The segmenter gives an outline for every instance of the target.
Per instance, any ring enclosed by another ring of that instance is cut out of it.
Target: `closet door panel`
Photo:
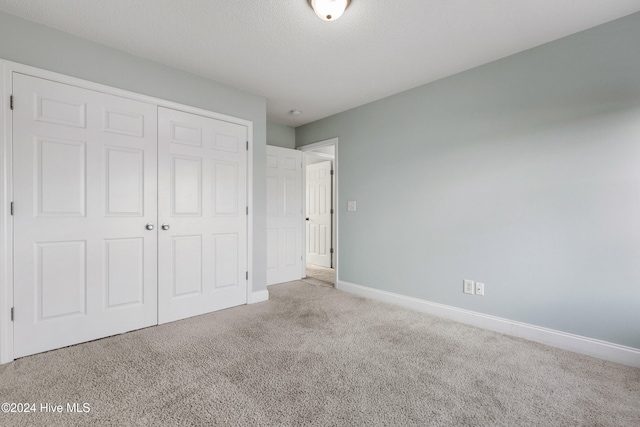
[[[146,228],[147,224],[156,224],[157,208],[157,106],[17,73],[13,73],[13,92],[16,103],[13,114],[14,192],[14,356],[19,357],[157,324],[157,232]]]
[[[247,189],[247,153],[246,149],[247,127],[197,115],[160,107],[158,114],[159,131],[158,138],[159,162],[159,224],[165,224],[159,230],[159,322],[163,323],[247,303],[247,218],[246,213]]]

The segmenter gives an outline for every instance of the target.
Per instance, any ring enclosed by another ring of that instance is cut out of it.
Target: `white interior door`
[[[332,234],[331,227],[332,226],[331,203],[332,198],[331,161],[325,161],[306,166],[306,238],[307,245],[306,262],[330,268],[332,267],[331,260],[331,238]]]
[[[156,106],[20,74],[13,73],[15,108],[13,112],[14,228],[14,356],[19,357],[157,324],[157,286],[156,231],[146,230],[146,224],[154,224],[157,212],[156,190],[157,140]]]
[[[162,323],[247,303],[247,152],[246,148],[247,130],[245,126],[160,107],[158,113],[159,230],[158,234],[159,284],[159,322]]]
[[[297,150],[267,146],[267,281],[268,285],[301,279],[302,275],[302,247],[301,243],[302,235],[302,153]]]

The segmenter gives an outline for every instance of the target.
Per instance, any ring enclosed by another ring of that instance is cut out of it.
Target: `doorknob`
[[[306,221],[309,221],[309,218],[307,216]]]
[[[146,229],[149,230],[153,230],[154,228],[154,224],[150,223],[147,223],[146,225]]]
[[[163,223],[161,226],[162,230],[168,230],[170,229],[170,225],[166,223]]]

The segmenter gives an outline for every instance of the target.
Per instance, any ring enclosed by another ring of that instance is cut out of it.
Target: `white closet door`
[[[268,285],[301,279],[302,275],[301,265],[302,261],[302,201],[302,153],[297,150],[267,146],[267,281]]]
[[[247,303],[247,190],[247,127],[165,108],[158,108],[159,130],[158,140],[159,158],[159,220],[160,226],[159,235],[159,322],[163,323]]]
[[[324,161],[318,163],[306,166],[306,172],[307,228],[307,248],[306,261],[309,263],[331,268],[332,216],[331,212],[332,196],[331,161]]]
[[[15,322],[14,356],[19,357],[157,324],[157,233],[146,229],[146,224],[155,222],[157,211],[156,197],[157,129],[155,106],[15,73],[12,84],[16,107],[13,113],[14,193],[14,288]]]

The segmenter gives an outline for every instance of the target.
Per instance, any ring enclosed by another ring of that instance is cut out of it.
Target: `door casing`
[[[334,171],[333,180],[333,205],[334,209],[332,233],[333,249],[334,249],[333,258],[333,267],[336,273],[336,286],[339,279],[339,219],[341,207],[339,204],[340,200],[339,195],[339,138],[335,137],[329,139],[323,140],[296,148],[303,152],[303,164],[307,163],[305,158],[304,160],[305,153],[311,151],[326,147],[334,146],[334,152],[333,167]],[[306,277],[306,250],[303,250],[302,277]],[[302,175],[303,179],[302,188],[304,201],[306,189],[306,165]],[[302,233],[302,247],[306,249],[306,233]],[[301,218],[303,230],[305,226],[305,216]]]

